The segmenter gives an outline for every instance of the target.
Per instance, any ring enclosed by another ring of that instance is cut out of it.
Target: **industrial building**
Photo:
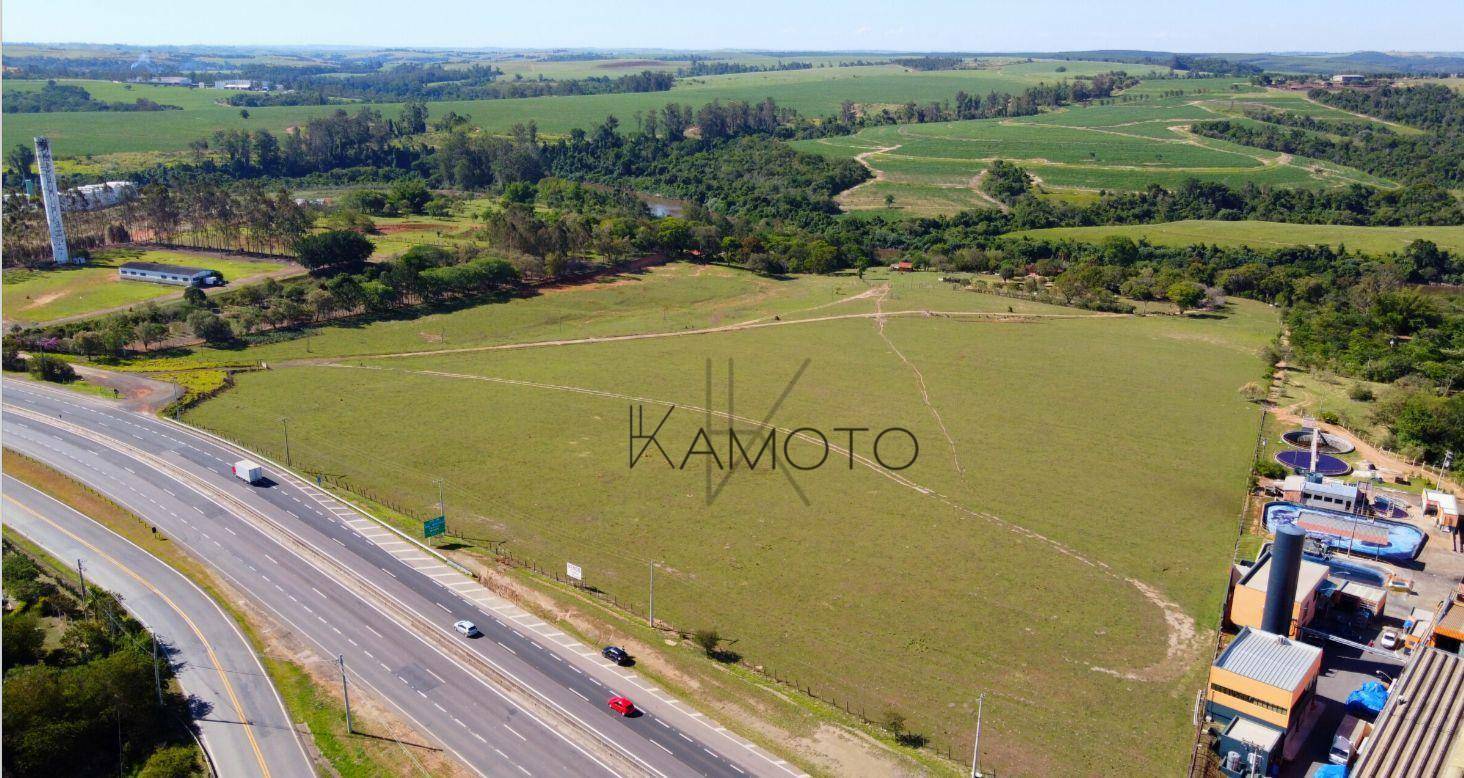
[[[1366,82],[1366,77],[1359,74],[1338,74],[1331,77],[1331,82],[1335,84],[1344,85],[1352,85],[1361,84]]]
[[[1388,701],[1375,722],[1374,730],[1350,775],[1354,778],[1391,778],[1395,776],[1444,776],[1456,778],[1464,774],[1464,657],[1426,647],[1418,652],[1391,688]]]
[[[127,262],[119,267],[119,276],[120,280],[131,280],[182,286],[210,286],[221,285],[224,281],[223,276],[217,271],[208,269],[147,262]]]
[[[1459,510],[1457,497],[1451,493],[1439,490],[1425,490],[1423,494],[1423,511],[1425,515],[1434,515],[1437,526],[1458,528],[1459,524]]]
[[[1313,699],[1322,658],[1322,649],[1280,635],[1244,627],[1216,660],[1211,668],[1207,693],[1207,714],[1213,719],[1230,724],[1236,717],[1244,717],[1280,730],[1285,735],[1300,719]]]
[[[1255,563],[1243,572],[1233,587],[1229,620],[1237,626],[1261,629],[1272,572],[1273,554],[1268,550],[1258,558]],[[1328,576],[1328,566],[1301,559],[1293,593],[1289,628],[1283,633],[1295,638],[1300,628],[1309,625],[1318,612],[1320,591]]]
[[[1300,475],[1290,475],[1283,480],[1282,491],[1285,500],[1309,507],[1321,508],[1350,513],[1358,511],[1366,502],[1366,495],[1360,492],[1358,486],[1322,480],[1310,480]]]
[[[1279,759],[1285,733],[1275,727],[1238,715],[1223,730],[1218,739],[1221,772],[1232,778],[1269,775],[1271,765]]]

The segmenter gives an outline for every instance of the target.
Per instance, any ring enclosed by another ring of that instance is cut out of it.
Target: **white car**
[[[1395,650],[1399,647],[1400,641],[1400,635],[1394,630],[1390,629],[1382,632],[1379,641],[1381,647],[1388,650]]]
[[[467,637],[472,638],[482,635],[478,628],[473,622],[465,620],[459,620],[454,624],[454,628],[461,634]]]

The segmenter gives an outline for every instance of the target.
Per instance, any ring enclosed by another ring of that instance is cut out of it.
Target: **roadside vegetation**
[[[4,685],[5,773],[16,777],[115,773],[160,778],[182,778],[207,775],[201,753],[189,733],[190,705],[173,681],[173,668],[166,658],[154,655],[154,637],[127,613],[114,595],[90,585],[84,591],[65,566],[7,531],[4,547]],[[155,673],[162,678],[161,701],[155,691]]]

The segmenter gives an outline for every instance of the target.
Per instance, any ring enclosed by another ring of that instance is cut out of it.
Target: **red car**
[[[607,704],[614,711],[624,716],[632,716],[636,711],[633,702],[627,698],[622,696],[616,696],[609,699]]]

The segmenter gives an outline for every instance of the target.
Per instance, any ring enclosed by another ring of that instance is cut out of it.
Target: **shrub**
[[[1331,411],[1323,411],[1318,415],[1321,420],[1330,424],[1340,424],[1341,422],[1340,416],[1336,413]]]
[[[693,640],[697,645],[703,649],[707,656],[711,657],[717,652],[720,646],[722,639],[718,631],[714,629],[698,629],[693,636]]]
[[[1353,400],[1363,402],[1372,402],[1375,398],[1375,394],[1371,388],[1362,384],[1353,384],[1349,390],[1348,396]]]
[[[7,371],[20,372],[27,370],[27,363],[24,357],[21,356],[17,348],[7,345],[0,354],[0,367]]]
[[[28,370],[31,375],[41,380],[60,383],[70,382],[77,379],[77,374],[69,363],[55,356],[47,354],[33,355],[28,361]]]
[[[1275,461],[1270,459],[1261,459],[1256,462],[1254,469],[1257,476],[1274,480],[1278,480],[1286,477],[1287,473],[1287,468]]]

